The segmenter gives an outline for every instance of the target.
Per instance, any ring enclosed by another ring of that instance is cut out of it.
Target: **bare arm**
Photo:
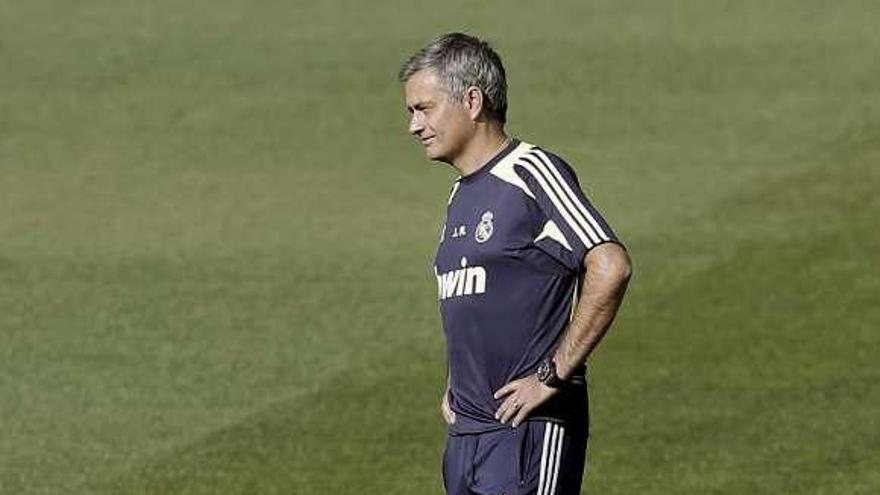
[[[594,350],[609,328],[623,299],[632,270],[630,260],[625,250],[619,244],[607,243],[596,247],[589,251],[584,259],[585,271],[583,289],[578,300],[572,320],[563,335],[562,341],[553,358],[560,378],[567,379],[572,373]],[[533,410],[559,391],[538,381],[535,374],[512,381],[494,393],[496,398],[508,396],[494,415],[503,423],[513,418],[512,426],[516,427]]]
[[[554,356],[558,375],[565,380],[591,354],[609,329],[623,299],[632,270],[630,260],[625,250],[619,244],[607,243],[596,247],[586,254],[584,261],[585,270],[583,288],[572,319]]]

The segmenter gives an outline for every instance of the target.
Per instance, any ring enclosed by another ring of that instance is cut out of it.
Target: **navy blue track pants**
[[[586,462],[588,433],[586,426],[574,426],[539,420],[529,420],[514,428],[507,427],[501,430],[478,434],[448,436],[443,462],[443,479],[447,495],[579,495]]]

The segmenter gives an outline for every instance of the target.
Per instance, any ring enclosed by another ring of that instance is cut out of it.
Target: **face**
[[[409,132],[421,142],[429,159],[452,163],[461,152],[474,134],[475,123],[471,116],[472,112],[461,102],[455,102],[445,89],[435,71],[431,69],[425,69],[414,74],[405,82],[405,92],[406,106],[410,114]]]

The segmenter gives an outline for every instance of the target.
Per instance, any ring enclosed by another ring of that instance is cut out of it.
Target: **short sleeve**
[[[514,167],[517,173],[529,188],[543,215],[538,221],[538,234],[534,242],[537,247],[551,256],[571,270],[579,272],[583,269],[583,257],[595,246],[609,242],[620,243],[616,235],[603,217],[586,196],[582,190],[573,169],[559,157],[535,147],[520,157]]]

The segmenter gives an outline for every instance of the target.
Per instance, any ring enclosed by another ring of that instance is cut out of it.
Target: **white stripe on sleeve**
[[[518,163],[533,176],[565,221],[586,247],[592,247],[594,243],[587,235],[579,224],[572,217],[568,210],[562,203],[559,197],[545,179],[542,173],[538,172],[535,164],[530,158],[525,158]],[[594,233],[590,232],[591,237],[596,237]],[[595,242],[599,242],[597,237]],[[535,162],[539,161],[535,158]]]
[[[564,190],[580,212],[589,222],[602,239],[606,241],[610,240],[609,236],[607,235],[586,207],[576,196],[567,182],[563,178],[555,165],[551,161],[544,152],[538,149],[534,149],[533,154],[537,156],[555,177],[557,181],[561,184]]]

